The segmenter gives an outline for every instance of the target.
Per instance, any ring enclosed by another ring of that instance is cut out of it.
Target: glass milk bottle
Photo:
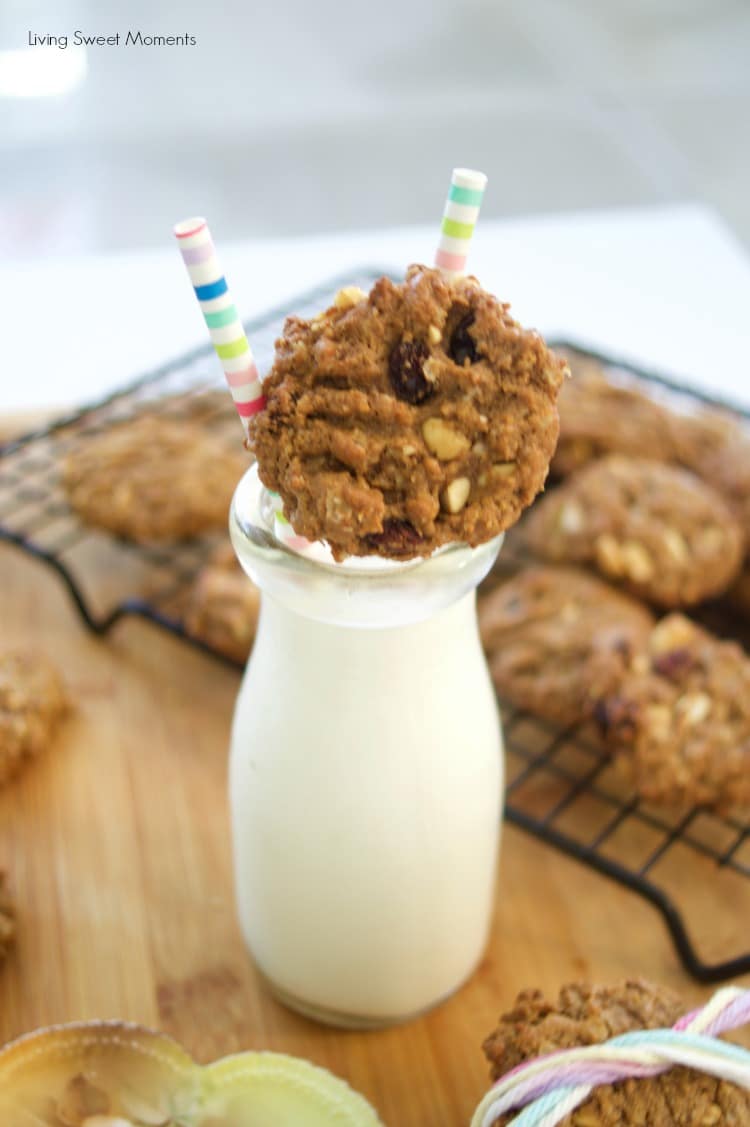
[[[496,559],[500,538],[475,549],[455,545],[424,561],[350,560],[335,566],[321,545],[312,549],[321,559],[299,555],[280,544],[269,531],[267,496],[253,467],[237,488],[230,518],[232,540],[242,565],[263,592],[257,637],[236,704],[230,762],[230,789],[236,892],[244,938],[263,976],[280,999],[303,1013],[340,1026],[373,1027],[407,1019],[447,997],[472,973],[483,953],[491,917],[500,826],[502,785],[501,733],[496,701],[476,629],[475,587]]]

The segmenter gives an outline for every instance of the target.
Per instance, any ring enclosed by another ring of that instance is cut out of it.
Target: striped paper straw
[[[236,407],[246,433],[249,418],[265,406],[261,382],[251,349],[219,263],[209,228],[205,219],[198,217],[184,220],[175,225],[174,232],[180,251],[206,323],[213,346],[221,363]]]
[[[479,213],[488,176],[478,171],[458,168],[453,170],[450,187],[443,215],[440,239],[434,264],[450,276],[464,273],[471,240]]]

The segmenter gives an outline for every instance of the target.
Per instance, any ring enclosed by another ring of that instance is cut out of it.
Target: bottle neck
[[[339,668],[348,655],[360,657],[364,649],[398,653],[400,663],[407,652],[426,651],[478,638],[476,611],[476,594],[473,588],[449,605],[437,610],[427,618],[400,624],[389,622],[380,625],[376,622],[361,626],[323,621],[292,608],[269,594],[263,594],[256,646],[263,646],[268,638],[281,641],[288,653],[295,650],[295,659],[333,660]]]
[[[338,626],[352,628],[388,629],[429,620],[440,611],[464,599],[490,570],[503,538],[498,537],[475,548],[462,544],[449,545],[426,559],[398,562],[380,559],[356,559],[337,564],[323,562],[297,554],[275,539],[266,522],[262,488],[255,466],[241,480],[235,494],[230,513],[230,533],[240,564],[263,592],[299,616]]]

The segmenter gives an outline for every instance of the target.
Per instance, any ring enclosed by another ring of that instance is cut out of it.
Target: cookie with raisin
[[[603,695],[594,710],[606,744],[642,798],[674,806],[704,805],[721,809],[750,808],[750,659],[739,644],[721,640],[681,614],[670,614],[653,629],[644,652],[634,658],[626,674],[612,692]]]
[[[352,288],[340,291],[331,307],[311,321],[288,317],[265,388],[266,407],[249,422],[249,444],[256,456],[261,482],[282,496],[285,514],[299,535],[327,541],[335,557],[379,555],[400,559],[426,556],[453,541],[479,545],[510,527],[543,486],[559,431],[556,401],[566,368],[535,332],[520,327],[503,304],[470,277],[450,279],[437,270],[412,265],[403,284],[380,278],[368,294]]]

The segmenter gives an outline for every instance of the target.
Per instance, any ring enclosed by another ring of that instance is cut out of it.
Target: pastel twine
[[[261,381],[247,337],[218,260],[212,237],[205,218],[198,217],[181,221],[175,225],[174,232],[180,251],[208,330],[211,341],[224,370],[224,374],[246,435],[250,418],[265,406]]]
[[[635,1031],[611,1039],[604,1043],[551,1053],[520,1065],[502,1077],[484,1097],[474,1114],[471,1127],[491,1127],[500,1116],[520,1106],[524,1109],[511,1121],[512,1127],[554,1127],[588,1098],[595,1087],[631,1078],[646,1078],[656,1076],[677,1065],[695,1069],[750,1089],[750,1051],[716,1039],[720,1033],[737,1028],[750,1022],[750,990],[728,987],[717,992],[706,1006],[684,1016],[670,1029]]]

